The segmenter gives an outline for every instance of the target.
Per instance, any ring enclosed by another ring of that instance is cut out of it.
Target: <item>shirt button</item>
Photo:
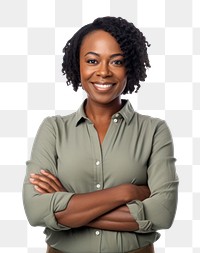
[[[100,231],[96,231],[95,233],[97,236],[100,235]]]
[[[96,164],[97,166],[100,165],[100,161],[96,161]]]
[[[115,116],[115,117],[119,117],[119,116],[118,112]]]
[[[119,121],[115,118],[113,121],[116,123]]]
[[[98,189],[102,186],[99,184],[96,185],[97,189]]]

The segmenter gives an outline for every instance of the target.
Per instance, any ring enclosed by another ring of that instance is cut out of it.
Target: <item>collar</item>
[[[133,108],[129,100],[122,99],[123,103],[124,104],[122,108],[112,116],[113,120],[115,118],[123,118],[128,125],[133,117],[134,113],[135,113]],[[82,123],[86,121],[86,119],[89,123],[93,124],[92,123],[87,117],[85,113],[84,108],[86,101],[85,99],[84,101],[79,108],[76,113],[76,126],[77,126]]]

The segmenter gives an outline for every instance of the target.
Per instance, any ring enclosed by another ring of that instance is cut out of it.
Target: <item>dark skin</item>
[[[102,145],[113,115],[122,108],[122,104],[121,95],[126,86],[127,77],[124,62],[123,54],[118,43],[109,33],[102,31],[94,31],[85,36],[80,49],[80,69],[81,83],[83,88],[87,94],[87,100],[85,106],[85,112],[87,116],[93,123],[98,134],[100,145]],[[100,190],[88,193],[80,194],[74,194],[67,205],[66,209],[55,213],[58,223],[74,228],[83,226],[87,226],[100,229],[119,231],[134,231],[139,229],[138,224],[130,213],[126,204],[133,200],[140,200],[142,201],[150,196],[150,192],[148,186],[139,186],[128,183],[106,189]],[[41,171],[41,174],[32,174],[30,180],[40,194],[46,194],[61,191],[67,192],[58,179],[49,172]]]
[[[149,197],[150,193],[148,186],[138,186],[130,184],[124,184],[116,187],[111,188],[90,193],[82,194],[75,194],[71,199],[66,209],[60,212],[55,213],[55,217],[56,217],[59,223],[73,228],[77,227],[86,226],[102,229],[118,231],[134,231],[138,229],[138,224],[131,215],[128,208],[125,204],[129,202],[134,199],[143,201],[145,199]],[[50,173],[44,170],[41,170],[41,174],[31,174],[30,182],[34,185],[35,189],[41,194],[44,194],[58,192],[67,192],[67,191],[56,177]]]

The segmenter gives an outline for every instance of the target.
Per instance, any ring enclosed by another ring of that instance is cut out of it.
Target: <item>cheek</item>
[[[117,73],[116,71],[116,75],[117,75],[119,80],[124,83],[125,82],[126,84],[127,80],[127,73],[125,69],[124,68],[120,69]]]
[[[121,81],[121,87],[122,93],[126,87],[127,83],[127,77],[123,77]]]
[[[120,78],[121,81],[124,86],[127,84],[127,76],[124,74],[122,74]]]
[[[125,86],[127,83],[127,75],[125,78]]]
[[[81,81],[83,81],[89,78],[92,74],[92,73],[91,69],[86,66],[82,65],[80,65],[80,73]]]

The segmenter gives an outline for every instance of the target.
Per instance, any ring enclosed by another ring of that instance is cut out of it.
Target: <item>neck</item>
[[[118,101],[117,99],[107,104],[102,104],[96,103],[92,101],[89,99],[87,99],[85,106],[85,112],[88,118],[93,121],[104,120],[110,120],[113,114],[114,114],[122,108],[122,101],[119,97]]]

